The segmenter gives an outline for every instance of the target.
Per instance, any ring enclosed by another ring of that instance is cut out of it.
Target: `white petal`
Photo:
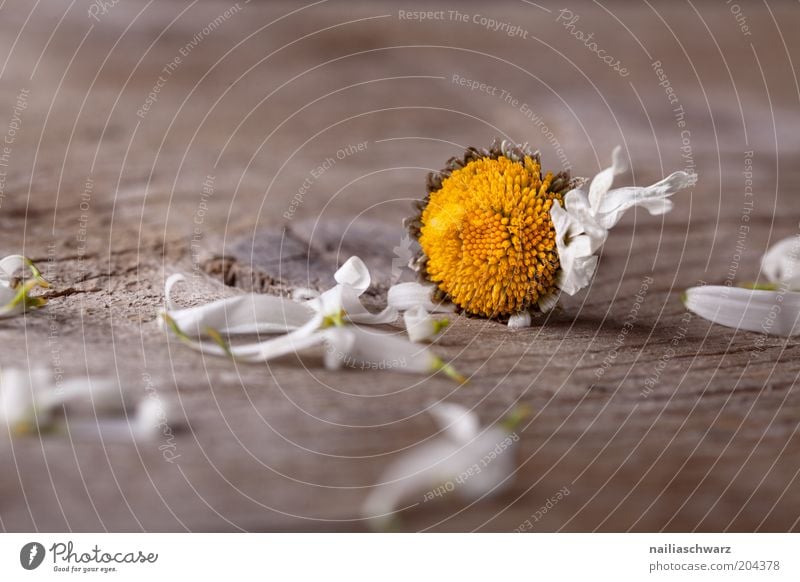
[[[704,286],[691,288],[686,291],[684,302],[687,309],[713,322],[729,327],[775,335],[788,336],[800,334],[800,293],[754,290],[724,286]]]
[[[279,297],[261,294],[247,294],[219,300],[202,305],[183,309],[177,308],[171,294],[173,286],[185,278],[181,275],[172,275],[167,281],[165,287],[165,297],[169,315],[184,333],[197,337],[204,335],[207,328],[229,335],[241,334],[282,333],[296,329],[307,323],[314,313],[310,305]]]
[[[337,370],[343,367],[351,352],[355,341],[355,337],[350,327],[345,328],[342,327],[326,330],[325,335],[325,339],[326,347],[324,360],[326,369],[331,370]]]
[[[556,285],[569,295],[573,295],[589,284],[598,261],[594,254],[604,242],[608,231],[598,228],[593,218],[588,212],[588,203],[581,191],[571,191],[567,196],[567,203],[572,202],[571,206],[564,208],[556,201],[551,208],[551,214],[556,234],[556,243],[559,256],[560,268],[557,276]],[[551,300],[544,304],[552,308]],[[576,211],[572,212],[573,207]]]
[[[63,406],[88,405],[96,415],[121,414],[124,410],[125,396],[117,381],[96,378],[70,379],[57,383],[51,371],[44,368],[35,368],[24,370],[10,368],[0,371],[0,425],[34,432],[37,427],[43,429],[51,427],[55,413]]]
[[[434,285],[425,285],[414,282],[407,282],[394,285],[389,289],[387,300],[389,306],[394,308],[398,311],[405,311],[417,306],[423,306],[428,312],[435,313],[450,313],[456,310],[452,304],[438,303],[433,303],[432,296],[436,288]]]
[[[378,529],[382,529],[390,522],[393,512],[404,502],[417,504],[424,503],[451,492],[470,500],[500,492],[511,483],[515,468],[514,450],[518,437],[512,437],[502,428],[495,426],[478,433],[466,442],[443,436],[428,441],[403,454],[389,466],[365,502],[361,512]],[[445,416],[452,417],[452,410]]]
[[[537,303],[539,308],[542,313],[548,313],[555,307],[558,302],[559,298],[559,292],[554,292],[547,295],[540,297]]]
[[[590,185],[588,198],[592,208],[595,212],[599,207],[601,201],[611,187],[613,183],[614,176],[619,175],[627,171],[627,164],[622,156],[622,150],[620,146],[616,146],[612,152],[612,165],[599,173],[595,176]]]
[[[770,282],[777,283],[787,283],[790,287],[800,285],[800,237],[793,236],[783,239],[775,244],[764,254],[761,264],[761,270]]]
[[[394,512],[405,502],[416,505],[423,501],[424,493],[448,481],[452,472],[450,468],[438,465],[444,461],[458,457],[458,445],[445,439],[437,439],[416,447],[410,451],[405,452],[386,469],[372,491],[367,497],[362,508],[362,515],[369,520],[373,529],[382,530],[387,528],[394,516]],[[446,487],[454,491],[454,483]]]
[[[351,286],[362,293],[370,286],[371,280],[370,274],[368,269],[364,262],[357,256],[352,256],[337,270],[334,276],[337,283]]]
[[[527,311],[525,311],[520,313],[512,315],[509,319],[508,324],[509,329],[521,329],[530,327],[532,321],[531,314]]]
[[[12,304],[17,297],[18,291],[7,286],[0,285],[0,319],[15,316],[24,312],[24,306],[22,303]]]
[[[409,339],[413,342],[421,342],[430,341],[440,334],[447,324],[447,320],[436,320],[427,312],[423,306],[419,305],[404,312],[404,321]]]
[[[635,206],[641,206],[648,210],[650,214],[655,215],[663,214],[672,209],[672,202],[666,198],[696,183],[697,175],[679,171],[648,187],[628,187],[611,190],[602,199],[596,212],[598,223],[605,228],[609,229],[616,225],[627,210]]]
[[[634,187],[609,190],[614,175],[625,169],[619,151],[615,150],[611,167],[596,176],[588,196],[580,189],[573,189],[565,195],[563,208],[557,200],[552,206],[550,212],[556,234],[556,243],[559,255],[560,267],[556,282],[557,287],[569,295],[573,295],[589,284],[597,265],[596,253],[606,241],[609,231],[621,218],[625,211],[635,206],[642,206],[652,214],[662,214],[672,209],[672,202],[667,198],[674,193],[695,183],[696,175],[680,171],[673,174],[653,185],[645,188]],[[544,307],[552,307],[553,301],[544,301]]]
[[[107,378],[72,378],[65,380],[58,385],[57,389],[49,390],[40,394],[39,400],[40,406],[51,407],[81,403],[89,403],[95,412],[99,414],[107,414],[120,413],[124,411],[126,402],[126,392],[117,381]]]
[[[21,255],[10,255],[0,260],[0,283],[7,285],[20,271],[27,271],[27,263],[25,258]]]
[[[419,344],[414,344],[400,336],[372,330],[353,325],[346,328],[353,338],[352,345],[348,354],[343,355],[344,364],[350,367],[356,367],[366,369],[386,369],[400,372],[417,373],[431,373],[442,367],[441,359],[436,356],[427,348]]]
[[[7,436],[9,432],[21,426],[32,426],[35,421],[35,411],[38,391],[36,387],[39,383],[39,379],[31,377],[41,374],[38,370],[26,370],[11,368],[3,368],[0,372],[0,437]],[[48,410],[42,410],[43,423],[48,415]]]
[[[457,404],[444,402],[440,402],[430,408],[429,412],[438,426],[446,437],[457,443],[468,443],[479,435],[481,426],[478,416],[468,408]]]
[[[556,280],[556,284],[561,290],[569,295],[574,295],[589,284],[596,269],[598,258],[595,256],[587,256],[584,254],[576,254],[569,248],[564,254],[565,261],[562,265]]]
[[[161,436],[170,436],[185,427],[183,421],[178,418],[174,402],[168,398],[149,396],[141,400],[137,406],[135,416],[131,426],[134,439],[145,441],[152,441]]]
[[[388,306],[382,311],[378,313],[372,313],[362,304],[359,298],[361,292],[354,288],[347,285],[342,285],[342,294],[341,296],[342,306],[346,313],[347,318],[350,322],[376,325],[380,324],[393,323],[397,318],[398,314],[396,309],[392,306]]]
[[[193,349],[204,354],[226,357],[233,357],[239,360],[249,362],[265,362],[291,354],[295,354],[323,344],[327,337],[327,330],[314,331],[309,328],[302,328],[293,332],[264,341],[227,346],[226,348],[207,340],[197,341],[182,337],[183,342]]]

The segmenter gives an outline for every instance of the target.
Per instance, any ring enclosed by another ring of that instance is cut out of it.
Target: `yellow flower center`
[[[561,200],[561,194],[549,191],[553,176],[549,172],[543,179],[538,161],[526,156],[524,162],[514,162],[502,156],[496,159],[486,158],[471,161],[444,180],[440,189],[430,193],[429,201],[422,214],[419,242],[427,259],[427,276],[457,305],[470,314],[492,317],[509,315],[521,311],[555,290],[555,279],[559,264],[555,241],[555,232],[549,212],[554,199]]]

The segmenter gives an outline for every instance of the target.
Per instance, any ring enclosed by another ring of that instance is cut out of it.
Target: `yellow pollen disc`
[[[561,201],[561,195],[549,190],[553,174],[542,176],[538,161],[526,156],[523,162],[514,162],[502,156],[497,159],[485,158],[474,160],[445,179],[440,189],[430,194],[429,201],[422,214],[419,242],[427,258],[427,277],[447,294],[454,303],[470,314],[489,317],[509,315],[521,311],[555,290],[555,279],[559,264],[555,241],[555,233],[549,212],[554,199]]]

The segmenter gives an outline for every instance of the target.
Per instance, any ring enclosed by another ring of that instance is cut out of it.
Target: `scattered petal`
[[[530,312],[527,311],[510,316],[508,323],[509,329],[521,329],[530,327],[532,322],[532,318]]]
[[[172,298],[172,289],[177,283],[185,281],[185,276],[176,273],[168,278],[165,285],[165,300],[168,314],[184,333],[197,337],[205,335],[208,328],[229,335],[243,334],[282,333],[296,329],[304,325],[312,318],[314,311],[305,303],[290,300],[280,297],[261,294],[246,294],[211,302],[204,305],[179,309]]]
[[[181,275],[172,275],[165,284],[165,309],[160,313],[163,324],[188,346],[204,354],[229,357],[246,362],[264,362],[286,355],[325,346],[325,364],[330,370],[345,366],[369,369],[392,369],[403,372],[430,373],[441,371],[460,382],[467,381],[448,364],[427,349],[397,336],[380,332],[368,332],[354,324],[386,324],[396,321],[398,309],[390,303],[382,312],[373,313],[362,304],[360,298],[369,286],[371,279],[366,265],[357,257],[351,257],[335,274],[337,285],[320,294],[307,289],[297,290],[292,300],[264,295],[251,294],[215,301],[202,306],[180,309],[173,300],[171,293],[173,286],[184,279]],[[446,325],[444,321],[411,317],[414,338],[432,337]],[[268,340],[234,345],[229,343],[224,336],[263,333],[284,333]]]
[[[31,296],[30,292],[37,287],[46,288],[50,286],[34,263],[21,255],[11,255],[0,260],[0,319],[12,317],[23,314],[27,311],[41,307],[46,304],[46,298]]]
[[[436,319],[431,316],[422,305],[417,305],[404,313],[404,320],[409,338],[412,342],[432,341],[436,337],[449,325],[449,320],[445,318],[441,319]]]
[[[429,412],[442,432],[443,435],[457,443],[466,444],[479,435],[481,427],[480,422],[476,414],[467,409],[463,406],[451,403],[440,402],[430,408]]]
[[[94,436],[98,434],[104,439],[121,440],[148,438],[154,430],[150,429],[144,430],[144,424],[150,422],[152,415],[146,399],[138,406],[136,418],[125,419],[127,395],[118,383],[110,379],[88,378],[76,378],[57,383],[51,371],[43,368],[20,369],[5,368],[0,371],[0,428],[0,436],[52,433],[68,431],[71,437]],[[62,413],[65,409],[73,410],[67,423]]]
[[[440,404],[431,409],[431,413],[443,433],[401,454],[388,468],[365,502],[361,512],[376,530],[387,529],[401,503],[414,501],[415,496],[422,495],[421,503],[429,501],[445,492],[454,492],[469,501],[500,492],[511,483],[516,464],[514,450],[519,437],[499,425],[481,429],[477,415],[465,408],[454,404]]]
[[[451,313],[455,311],[454,305],[438,302],[434,302],[432,298],[436,288],[434,285],[411,282],[407,282],[394,285],[389,289],[387,300],[389,306],[394,308],[400,312],[409,310],[417,306],[421,306],[429,312],[434,313]]]
[[[50,283],[44,278],[36,265],[29,259],[21,255],[10,255],[0,260],[0,285],[15,287],[15,282],[19,280],[35,279],[40,287],[50,287]],[[17,275],[22,272],[22,276]],[[29,273],[28,277],[25,273]]]
[[[800,334],[800,293],[746,289],[726,286],[702,286],[688,289],[685,294],[684,301],[686,308],[700,316],[715,323],[729,327],[782,336],[790,336]]]
[[[329,337],[337,351],[336,356],[345,366],[366,369],[384,369],[410,373],[433,373],[439,370],[444,370],[448,366],[426,347],[411,342],[397,335],[367,329],[357,326],[348,326],[331,330]],[[347,350],[342,349],[343,344],[339,336],[347,336]]]
[[[793,288],[800,287],[800,237],[793,236],[781,240],[770,248],[763,256],[760,269],[771,283],[783,283]]]
[[[337,283],[351,287],[359,292],[359,295],[365,291],[371,285],[371,277],[368,269],[364,262],[358,256],[352,256],[335,272],[334,277]]]

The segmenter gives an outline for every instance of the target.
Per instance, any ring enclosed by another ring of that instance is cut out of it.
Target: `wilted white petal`
[[[358,326],[347,326],[346,331],[352,334],[353,339],[349,354],[344,355],[345,365],[367,369],[390,369],[395,371],[413,373],[431,373],[444,367],[442,360],[427,348],[419,344],[414,344],[400,336],[378,331],[364,329]]]
[[[684,303],[689,310],[712,322],[729,327],[775,335],[788,336],[800,334],[800,293],[754,290],[724,286],[702,286],[688,289],[685,294]]]
[[[0,318],[9,317],[20,314],[24,311],[24,306],[20,303],[14,303],[18,293],[17,291],[8,286],[0,285]]]
[[[457,438],[453,438],[453,431],[449,431],[404,453],[390,465],[365,502],[361,512],[377,529],[382,529],[390,522],[393,512],[405,502],[426,502],[434,498],[433,491],[451,491],[469,501],[499,492],[510,485],[515,468],[514,449],[518,438],[499,426],[493,426],[464,439],[474,428],[473,421],[474,415],[461,407],[449,409],[445,414],[440,408],[435,414],[446,421],[454,416],[459,418],[456,423],[467,422],[470,426],[456,429]],[[479,471],[473,470],[478,463]],[[487,463],[480,462],[491,457]]]
[[[598,223],[608,230],[618,223],[625,211],[635,206],[642,206],[652,215],[664,214],[673,208],[672,202],[666,198],[681,190],[694,185],[697,179],[696,175],[682,171],[678,171],[648,187],[625,187],[609,191],[601,201],[596,213]]]
[[[784,283],[791,287],[800,286],[800,237],[793,236],[781,240],[770,248],[763,256],[761,264],[761,270],[770,282],[777,283]]]
[[[364,262],[358,256],[352,256],[337,270],[334,276],[337,283],[349,286],[363,293],[370,286],[371,278],[369,271]]]
[[[447,319],[438,320],[434,318],[427,312],[423,306],[419,305],[404,312],[404,321],[409,339],[413,342],[431,341],[449,324]]]
[[[36,368],[26,370],[13,368],[2,368],[0,372],[0,431],[6,436],[11,432],[27,432],[36,430],[37,421],[44,427],[50,422],[51,415],[50,409],[39,406],[38,402],[42,391],[42,386],[52,382],[52,376],[44,370]]]
[[[172,433],[182,428],[182,424],[169,425],[171,414],[171,404],[158,398],[152,397],[146,397],[137,404],[135,412],[126,418],[120,415],[116,417],[100,416],[93,419],[71,417],[63,425],[72,440],[100,438],[105,443],[152,442],[166,429]]]
[[[41,406],[50,407],[80,403],[87,403],[99,414],[118,413],[124,411],[126,403],[126,393],[117,381],[107,378],[88,378],[72,378],[65,380],[58,385],[56,389],[43,392],[39,400]]]
[[[509,329],[521,329],[530,327],[532,320],[530,312],[524,311],[525,312],[518,313],[511,316],[508,321],[508,325]],[[540,303],[541,306],[541,300]]]
[[[547,295],[541,296],[540,297],[537,303],[539,310],[543,313],[547,313],[551,311],[557,304],[559,299],[559,295],[558,290]]]
[[[8,285],[17,275],[21,271],[25,271],[27,267],[26,259],[21,255],[10,255],[0,260],[0,284]]]
[[[455,307],[451,304],[441,303],[435,303],[432,298],[434,292],[436,288],[434,285],[425,285],[415,282],[407,282],[394,285],[389,289],[387,300],[389,306],[394,308],[398,311],[405,311],[417,306],[421,306],[431,313],[450,313],[455,311]]]
[[[337,370],[341,368],[349,358],[351,352],[355,341],[355,337],[351,330],[351,327],[339,327],[326,330],[324,334],[325,349],[324,360],[326,369],[331,370]]]
[[[393,322],[397,316],[397,310],[391,305],[379,313],[370,312],[361,302],[360,297],[370,284],[370,276],[365,264],[357,257],[351,257],[336,273],[337,285],[321,294],[303,292],[301,296],[308,299],[302,302],[261,295],[240,296],[189,309],[176,309],[171,296],[172,286],[183,279],[180,275],[169,278],[165,290],[167,310],[161,314],[163,322],[188,346],[204,354],[232,357],[240,361],[261,362],[325,345],[325,363],[328,368],[337,368],[343,365],[368,369],[394,369],[405,372],[426,373],[441,371],[462,383],[467,380],[431,352],[404,339],[383,333],[371,333],[349,323],[383,324]],[[222,334],[255,333],[265,331],[289,331],[284,335],[259,342],[229,344]],[[297,317],[289,321],[281,320],[276,316],[289,313]]]
[[[648,187],[634,187],[610,189],[614,176],[627,170],[620,149],[616,147],[612,156],[612,166],[599,173],[591,183],[589,194],[579,189],[573,189],[565,195],[563,205],[557,201],[553,203],[550,212],[554,227],[560,267],[555,286],[571,296],[589,284],[597,265],[596,253],[606,241],[609,229],[616,225],[626,210],[636,206],[644,207],[652,214],[663,214],[673,207],[668,197],[680,190],[696,183],[696,175],[679,171]],[[552,308],[554,303],[551,297],[542,302],[541,308]]]
[[[595,176],[590,185],[588,198],[592,209],[596,211],[599,207],[601,201],[612,186],[614,177],[626,172],[628,168],[626,163],[622,156],[622,150],[621,146],[616,146],[612,152],[612,165],[599,173]]]
[[[443,435],[452,440],[458,443],[467,443],[479,435],[481,426],[479,418],[475,413],[463,406],[456,404],[443,402],[439,402],[430,408],[429,412],[441,430]]]
[[[319,321],[284,335],[262,341],[232,345],[222,345],[210,340],[196,340],[186,336],[181,336],[182,343],[203,354],[225,357],[232,357],[238,360],[249,362],[266,362],[270,360],[294,353],[298,353],[323,344],[327,337],[327,330],[319,330],[322,319],[320,315]]]
[[[64,406],[86,409],[97,415],[97,419],[90,421],[76,420],[76,426],[97,425],[100,417],[117,416],[124,412],[125,396],[117,381],[107,379],[70,379],[60,383],[56,382],[52,373],[45,368],[19,369],[10,368],[0,371],[0,426],[5,425],[6,429],[18,433],[35,432],[39,429],[53,428],[56,415]],[[116,422],[112,419],[107,422]]]
[[[179,309],[172,299],[171,292],[174,285],[186,279],[180,274],[170,276],[165,285],[165,295],[168,314],[183,332],[198,337],[204,335],[209,328],[228,335],[270,333],[282,333],[296,329],[307,323],[314,314],[308,303],[302,303],[275,296],[260,294],[247,294],[219,300],[198,306]]]
[[[557,276],[556,285],[567,294],[573,295],[586,286],[590,281],[596,267],[597,259],[594,255],[595,251],[605,241],[605,231],[601,233],[596,232],[590,224],[589,228],[594,235],[586,234],[586,224],[579,215],[571,213],[561,206],[556,200],[551,208],[551,214],[556,234],[556,244],[559,256],[560,268]]]
[[[184,424],[182,420],[178,419],[173,401],[167,398],[149,396],[141,400],[137,406],[131,427],[134,439],[145,441],[155,440],[160,435],[164,435],[165,430],[173,433],[183,428]]]
[[[398,314],[396,309],[391,306],[387,306],[383,311],[376,313],[370,312],[361,302],[359,298],[362,292],[348,285],[341,285],[342,289],[341,300],[341,304],[346,314],[347,319],[354,323],[372,324],[374,325],[390,323],[394,322],[397,318]]]

